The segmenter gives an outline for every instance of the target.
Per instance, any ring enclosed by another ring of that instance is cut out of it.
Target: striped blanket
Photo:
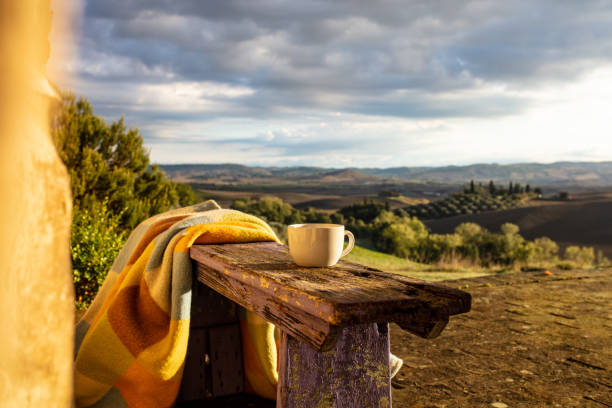
[[[237,211],[220,209],[213,200],[201,204],[160,214],[145,221],[133,231],[114,263],[94,301],[76,327],[75,362],[75,398],[77,407],[168,407],[172,405],[179,391],[189,335],[192,279],[192,269],[188,251],[193,244],[234,243],[265,241],[278,241],[272,229],[260,219]],[[247,388],[264,397],[275,398],[278,377],[276,364],[277,358],[273,326],[247,311],[241,322]]]

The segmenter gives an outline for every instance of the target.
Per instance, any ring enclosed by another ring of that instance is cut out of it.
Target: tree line
[[[600,251],[596,252],[592,247],[569,246],[562,254],[557,243],[546,236],[530,241],[520,235],[519,227],[510,223],[503,224],[498,232],[489,231],[474,223],[464,223],[457,226],[452,234],[433,234],[417,217],[408,215],[405,211],[390,211],[384,204],[371,202],[347,206],[332,214],[311,208],[299,210],[275,197],[266,197],[259,199],[238,199],[233,202],[232,208],[260,216],[272,224],[281,238],[286,238],[286,225],[296,223],[313,222],[345,224],[361,240],[368,240],[379,251],[418,262],[432,264],[438,263],[445,264],[459,261],[482,267],[555,267],[567,269],[581,267],[590,267],[607,264],[607,260]]]

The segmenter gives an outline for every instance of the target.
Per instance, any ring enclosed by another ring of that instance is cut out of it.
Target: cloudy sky
[[[563,160],[589,161],[612,160],[612,0],[495,1],[253,0],[88,0],[83,3],[78,34],[78,53],[61,66],[69,75],[58,81],[65,87],[90,98],[96,112],[110,121],[124,115],[127,123],[140,129],[156,163],[210,163],[233,162],[257,165],[297,165],[377,167],[535,161],[548,162]]]

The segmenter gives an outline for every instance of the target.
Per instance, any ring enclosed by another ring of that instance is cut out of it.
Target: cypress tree
[[[514,186],[514,193],[521,193],[521,187],[520,183],[516,183]]]

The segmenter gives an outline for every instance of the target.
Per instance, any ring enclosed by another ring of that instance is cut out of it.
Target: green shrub
[[[593,266],[595,262],[595,255],[593,247],[586,247],[570,246],[565,249],[564,256],[565,260],[573,262],[583,267]]]
[[[107,207],[107,201],[93,204],[90,208],[82,209],[75,206],[72,226],[71,247],[71,254],[73,270],[73,280],[75,288],[76,302],[77,307],[81,309],[85,308],[91,303],[125,241],[125,234],[120,228],[120,215],[113,215]]]
[[[308,207],[307,209],[300,212],[303,222],[310,223],[332,223],[331,217],[327,214],[321,211],[319,211],[312,207]]]
[[[419,250],[418,261],[424,263],[434,263],[442,261],[445,258],[452,258],[455,254],[456,250],[461,244],[461,238],[455,234],[429,234],[421,243],[419,246]]]
[[[263,218],[269,222],[276,222],[288,225],[303,222],[303,218],[298,210],[294,208],[288,203],[284,203],[280,198],[274,197],[266,197],[256,200],[248,198],[234,200],[231,207],[234,209],[258,216]]]
[[[514,224],[508,222],[503,224],[500,228],[501,232],[505,235],[514,235],[518,234],[520,230],[518,226]]]
[[[595,265],[599,267],[605,267],[610,265],[610,260],[606,257],[605,256],[601,250],[597,250],[595,260]]]
[[[344,207],[338,211],[341,214],[346,218],[353,217],[357,219],[363,220],[365,223],[369,223],[381,214],[382,211],[385,211],[385,205],[380,203],[369,202],[365,202],[361,204],[355,204],[348,206]]]
[[[542,237],[534,240],[534,246],[532,255],[531,260],[539,264],[552,261],[556,259],[559,249],[558,245],[554,241],[547,237]]]
[[[423,241],[428,235],[428,231],[424,224],[415,217],[399,217],[388,211],[382,211],[380,215],[373,221],[372,225],[375,244],[379,250],[401,257],[408,258],[415,260],[419,259],[419,254],[420,246]]]
[[[455,233],[463,239],[468,241],[473,239],[483,231],[483,228],[477,224],[469,222],[461,224],[455,228]]]

